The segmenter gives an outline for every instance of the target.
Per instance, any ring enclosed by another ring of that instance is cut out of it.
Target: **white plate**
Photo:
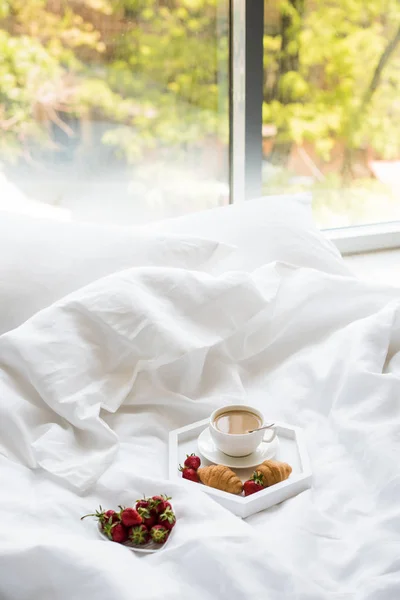
[[[208,427],[200,433],[198,440],[198,448],[201,454],[209,461],[216,464],[221,464],[233,468],[241,468],[245,469],[257,466],[266,460],[270,460],[276,455],[279,445],[278,436],[271,442],[262,442],[255,452],[245,457],[232,457],[225,454],[217,448],[212,438]]]
[[[162,544],[157,544],[151,540],[145,544],[141,545],[142,546],[135,545],[130,542],[125,542],[119,545],[125,546],[128,549],[135,552],[144,553],[154,553],[164,549],[168,542],[172,533],[171,531],[166,541]],[[97,528],[99,534],[102,539],[107,541],[111,541],[106,534],[102,531],[100,524],[99,523]]]

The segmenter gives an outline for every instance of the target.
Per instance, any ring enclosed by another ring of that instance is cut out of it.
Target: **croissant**
[[[243,489],[243,483],[239,478],[229,467],[222,465],[213,465],[210,466],[199,468],[197,472],[201,482],[206,485],[220,490],[235,494],[240,494]]]
[[[270,486],[285,480],[288,478],[292,471],[292,467],[288,464],[283,462],[272,460],[266,460],[255,468],[255,471],[262,474],[262,485],[266,487]]]

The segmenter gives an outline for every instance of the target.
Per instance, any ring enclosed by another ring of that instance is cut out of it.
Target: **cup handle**
[[[263,441],[267,443],[268,443],[272,442],[275,438],[276,437],[276,433],[275,429],[271,429],[269,430],[272,435],[267,439],[266,436],[266,434],[264,434]]]

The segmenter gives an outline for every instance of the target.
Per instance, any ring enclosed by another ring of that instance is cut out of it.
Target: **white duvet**
[[[400,319],[398,291],[370,286],[353,279],[273,263],[251,274],[231,273],[219,277],[177,269],[137,268],[109,276],[77,292],[40,313],[19,328],[0,337],[0,600],[213,600],[315,600],[397,600],[400,596]],[[258,406],[269,418],[288,421],[304,428],[313,472],[313,489],[242,522],[206,495],[167,481],[167,442],[169,430],[205,417],[217,406],[239,402]],[[179,522],[166,548],[156,555],[142,556],[99,538],[94,522],[78,520],[99,505],[115,507],[154,492],[171,494]]]

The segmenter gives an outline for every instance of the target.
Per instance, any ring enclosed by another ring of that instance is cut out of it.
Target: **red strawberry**
[[[157,525],[157,519],[156,515],[152,514],[151,514],[149,510],[145,508],[139,507],[137,510],[140,516],[142,517],[143,523],[148,529],[151,529],[156,523]]]
[[[163,526],[167,529],[170,530],[174,527],[176,522],[176,518],[174,513],[171,508],[167,508],[164,512],[159,515],[159,524]]]
[[[129,527],[136,526],[142,524],[143,520],[139,513],[133,508],[123,508],[122,506],[118,507],[121,509],[120,516],[121,521],[124,526]]]
[[[124,543],[128,538],[128,532],[125,526],[120,523],[116,523],[112,524],[108,522],[104,527],[104,532],[110,540],[119,543]]]
[[[161,544],[165,542],[168,538],[169,532],[164,526],[160,525],[154,525],[150,531],[150,535],[152,539],[155,543]]]
[[[162,513],[169,506],[167,506],[168,501],[170,498],[164,495],[160,495],[162,496],[153,496],[150,500],[149,502],[150,508],[153,513],[153,514],[158,515]]]
[[[141,525],[130,528],[128,535],[130,541],[137,545],[142,545],[148,542],[150,537],[149,531],[143,523]]]
[[[110,522],[115,523],[119,521],[119,516],[117,512],[113,510],[109,510],[104,513],[105,520],[109,522],[110,517],[112,521]]]
[[[193,468],[181,467],[181,465],[179,469],[182,473],[182,477],[191,481],[195,482],[199,482],[200,480],[196,470],[192,469]]]
[[[252,480],[248,480],[244,482],[243,487],[244,491],[244,495],[247,496],[262,490],[264,489],[262,485],[256,483],[256,482]]]
[[[200,458],[193,453],[191,455],[187,455],[187,457],[185,461],[184,462],[184,467],[194,469],[196,472],[199,467],[200,467],[201,463],[201,462]]]
[[[111,524],[119,521],[119,514],[112,510],[104,511],[100,505],[99,510],[94,513],[85,515],[80,519],[82,520],[89,516],[93,516],[97,518],[102,528],[104,529],[104,525],[111,520]]]
[[[149,509],[149,507],[150,499],[144,498],[145,499],[137,500],[135,509],[137,510],[140,508]]]
[[[244,482],[243,487],[245,496],[247,496],[262,490],[264,489],[263,482],[263,475],[260,473],[255,471],[251,479]]]

